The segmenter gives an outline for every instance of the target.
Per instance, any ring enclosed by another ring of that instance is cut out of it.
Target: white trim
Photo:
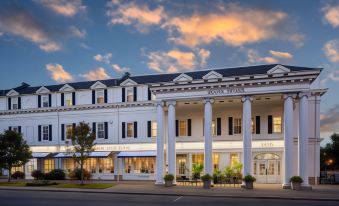
[[[129,78],[127,79],[120,84],[120,86],[134,86],[138,84],[138,83]]]
[[[105,89],[108,87],[106,85],[99,81],[95,82],[90,88],[93,90],[94,89]]]
[[[47,88],[44,86],[40,87],[36,92],[36,94],[44,94],[52,92]]]
[[[211,79],[216,79],[224,77],[219,73],[215,71],[210,71],[210,72],[203,76],[202,79],[206,80]]]
[[[281,65],[277,65],[271,69],[267,71],[267,74],[273,74],[282,73],[286,73],[291,72],[291,70]]]
[[[18,96],[19,94],[19,93],[13,89],[12,89],[5,95],[9,97]]]
[[[68,84],[66,84],[61,88],[58,90],[61,92],[70,92],[75,90],[73,87]]]
[[[180,82],[191,81],[194,79],[188,75],[184,73],[181,74],[172,80],[175,82]]]

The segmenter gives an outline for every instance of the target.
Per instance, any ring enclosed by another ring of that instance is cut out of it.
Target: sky
[[[329,0],[316,1],[302,0],[269,1],[265,0],[220,1],[178,0],[165,1],[161,0],[146,1],[142,0],[133,1],[113,0],[109,1],[101,0],[92,1],[80,0],[1,0],[0,8],[0,89],[6,89],[16,87],[22,82],[26,82],[33,86],[121,77],[123,73],[129,72],[133,75],[161,73],[182,72],[215,68],[278,63],[290,65],[323,68],[320,81],[321,86],[329,89],[321,100],[321,137],[327,137],[334,132],[339,133],[339,99],[337,95],[339,88],[339,1]]]

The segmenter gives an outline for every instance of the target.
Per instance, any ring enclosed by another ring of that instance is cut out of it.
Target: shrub
[[[55,185],[59,184],[55,182],[51,182],[47,180],[41,180],[43,181],[38,181],[27,183],[26,182],[26,186],[45,186],[51,185]]]
[[[193,164],[192,171],[194,180],[195,179],[200,179],[200,175],[203,170],[204,166],[201,164]]]
[[[222,175],[220,170],[216,168],[213,173],[213,181],[216,185],[218,182],[218,181],[222,179]]]
[[[168,174],[164,176],[164,180],[167,181],[173,181],[174,179],[174,175],[170,174]]]
[[[44,174],[39,170],[34,170],[31,174],[31,175],[35,180],[39,180],[44,179]]]
[[[17,179],[24,179],[25,178],[25,174],[24,173],[20,171],[18,171],[14,172],[11,176],[12,178]]]
[[[209,174],[204,174],[206,175],[201,176],[201,180],[204,181],[210,181],[214,178]]]
[[[50,172],[45,174],[45,179],[48,180],[64,180],[66,176],[64,171],[60,169],[55,169],[51,171]]]
[[[69,178],[74,179],[82,180],[81,179],[81,169],[75,168],[77,169],[75,169],[68,174]],[[84,168],[83,170],[84,180],[89,180],[91,177],[91,173],[87,171]]]
[[[255,182],[256,180],[256,178],[255,177],[250,175],[246,175],[243,179],[245,182]]]
[[[293,176],[290,178],[290,182],[297,183],[303,183],[303,179],[299,176]]]

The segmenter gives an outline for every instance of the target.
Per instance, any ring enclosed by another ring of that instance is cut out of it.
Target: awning
[[[121,152],[118,154],[118,158],[131,157],[156,157],[156,151],[138,151],[136,152]]]
[[[94,157],[98,158],[103,157],[107,157],[112,153],[108,151],[109,152],[91,152],[89,155],[89,157]],[[72,158],[74,154],[75,153],[58,153],[58,154],[53,157],[55,158]],[[77,153],[74,155],[79,156],[79,154]]]
[[[32,155],[33,158],[44,158],[50,155],[48,154],[52,154],[51,153],[37,152],[33,152]]]

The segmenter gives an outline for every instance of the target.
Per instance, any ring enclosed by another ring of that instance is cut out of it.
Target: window
[[[252,134],[255,134],[256,130],[256,127],[255,122],[253,117],[251,120],[251,128]]]
[[[27,173],[30,174],[35,170],[37,169],[37,159],[30,159],[27,164]]]
[[[12,174],[18,171],[23,172],[24,172],[24,167],[22,166],[14,166],[11,168],[11,172]]]
[[[188,170],[186,166],[187,158],[187,156],[185,155],[180,154],[182,155],[177,155],[177,160],[178,170],[178,174],[181,175],[185,175]]]
[[[53,170],[54,170],[54,159],[44,159],[44,173],[47,173]]]
[[[192,154],[192,165],[197,164],[199,164],[204,165],[204,154]]]
[[[99,173],[114,173],[114,166],[112,157],[109,157],[105,158],[99,158]]]
[[[127,132],[127,137],[134,137],[134,123],[127,123],[127,129],[126,127],[127,131],[126,134]]]
[[[127,102],[133,102],[134,100],[133,89],[131,88],[132,89],[127,89],[126,98],[127,96],[126,100],[127,98]]]
[[[216,170],[214,169],[219,169],[219,163],[220,155],[217,153],[213,153],[213,158],[212,156],[213,160],[212,159],[213,163],[213,169]]]
[[[279,117],[273,117],[273,132],[276,133],[281,133],[282,131],[282,120],[281,116],[277,116]]]
[[[19,98],[16,97],[12,98],[11,102],[12,100],[12,106],[11,104],[12,109],[15,109],[13,110],[18,109],[18,99]]]
[[[230,156],[230,164],[232,168],[235,164],[239,163],[239,157],[238,153],[231,153]]]
[[[13,126],[11,130],[18,133],[19,131],[19,130],[18,126]]]
[[[180,120],[179,123],[179,136],[187,136],[187,121],[185,120]]]
[[[72,106],[73,105],[72,98],[72,93],[66,93],[64,94],[65,98],[65,105],[68,106]]]
[[[104,123],[97,123],[97,135],[96,133],[97,137],[97,138],[102,139],[104,139],[105,135],[105,130]]]
[[[155,93],[154,95],[152,91],[151,96],[151,100],[156,100],[156,96]]]
[[[124,158],[125,173],[144,174],[153,174],[155,170],[155,157],[133,157],[131,158]]]
[[[241,130],[242,126],[241,118],[234,118],[234,134],[241,134]]]
[[[104,103],[104,91],[103,90],[99,90],[97,91],[96,92],[96,103],[100,104]]]
[[[157,135],[157,122],[156,121],[152,121],[151,124],[151,137],[156,137]]]
[[[64,161],[64,169],[66,172],[70,172],[74,170],[75,168],[75,161],[71,158],[65,158]]]
[[[86,160],[85,159],[84,168],[87,172],[88,171],[93,174],[94,173],[96,173],[96,169],[97,159],[95,158],[90,158]]]
[[[217,135],[217,130],[216,121],[214,120],[212,120],[212,135],[215,136]]]
[[[49,96],[48,95],[44,95],[42,96],[41,97],[42,103],[42,107],[49,107]]]
[[[47,125],[43,126],[42,127],[42,134],[43,140],[44,140],[48,141],[49,139],[49,126]]]
[[[66,127],[66,139],[71,139],[72,138],[73,130],[73,124],[67,124]]]

